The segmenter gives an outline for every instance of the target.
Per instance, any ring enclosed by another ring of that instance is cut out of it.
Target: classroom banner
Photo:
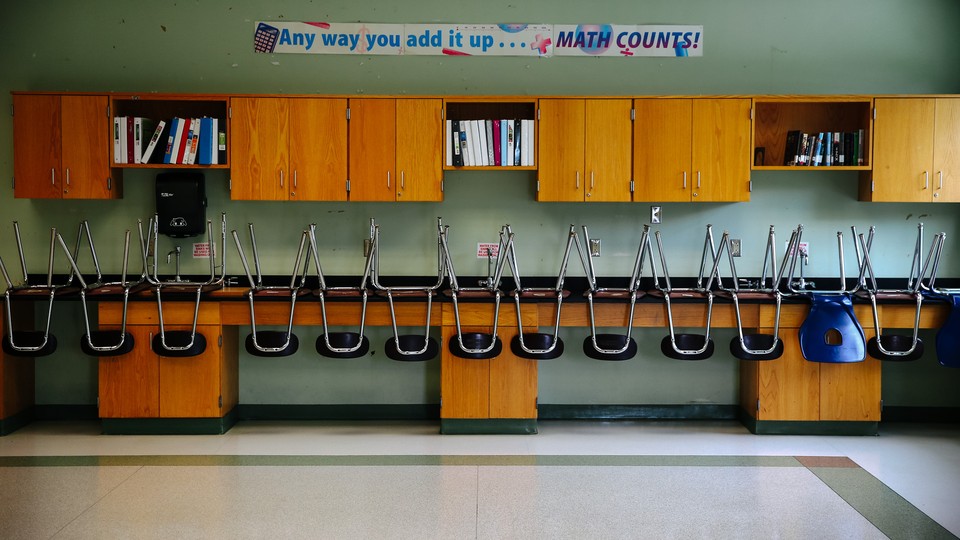
[[[675,25],[609,25],[583,24],[579,25],[554,25],[553,56],[603,56],[607,57],[666,56],[686,57],[691,56],[702,56],[703,34],[703,26]]]
[[[620,57],[643,56],[702,56],[703,26],[581,24],[577,25],[521,24],[399,24],[300,22],[259,22],[255,23],[254,47],[256,52],[291,54],[435,55],[466,56],[616,56]]]

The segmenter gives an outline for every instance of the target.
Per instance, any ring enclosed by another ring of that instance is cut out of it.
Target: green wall
[[[960,4],[952,0],[749,1],[547,2],[314,2],[84,1],[42,1],[7,3],[0,10],[0,99],[9,102],[12,90],[251,93],[612,95],[960,93],[960,53],[955,30],[960,24]],[[529,275],[552,275],[559,261],[565,227],[585,223],[604,243],[597,271],[610,276],[629,272],[639,230],[649,213],[648,204],[535,204],[533,172],[448,172],[444,203],[377,204],[230,202],[226,170],[207,173],[210,216],[226,211],[230,229],[255,221],[267,273],[289,272],[290,247],[305,224],[316,221],[322,234],[324,268],[329,274],[358,273],[367,220],[374,216],[384,227],[383,274],[416,275],[434,272],[434,220],[441,215],[449,225],[459,274],[484,274],[486,265],[471,256],[477,241],[494,241],[499,225],[511,222],[517,235],[521,269]],[[519,21],[548,23],[703,24],[704,57],[680,59],[370,57],[253,54],[251,39],[255,20],[488,23]],[[835,231],[878,226],[875,260],[882,276],[904,276],[918,220],[954,239],[960,225],[955,204],[863,204],[856,200],[856,172],[755,172],[752,202],[735,204],[665,204],[662,227],[672,271],[679,276],[696,273],[704,226],[708,223],[744,239],[741,273],[756,274],[767,227],[775,224],[782,240],[800,222],[811,245],[810,275],[835,274]],[[577,353],[583,330],[567,330],[569,355],[540,369],[540,403],[737,403],[737,363],[722,351],[707,362],[689,364],[664,360],[657,347],[662,330],[640,330],[641,356],[624,364],[604,364],[585,359]],[[379,351],[386,334],[374,331],[374,355],[353,363],[320,359],[311,351],[315,329],[302,329],[303,351],[291,360],[240,359],[242,403],[436,403],[439,399],[438,362],[412,366],[389,362]],[[10,220],[21,221],[31,271],[43,271],[48,227],[72,230],[80,219],[91,219],[107,271],[119,271],[120,233],[153,212],[152,171],[127,170],[123,201],[41,201],[12,199],[12,121],[3,115],[0,128],[0,253],[10,265],[16,260]],[[78,353],[80,311],[75,305],[58,305],[55,317],[61,352],[37,361],[39,404],[76,404],[96,401],[96,361]],[[930,352],[918,365],[885,368],[884,397],[890,405],[956,405],[957,372],[939,368]],[[960,262],[950,242],[941,275],[960,275]],[[228,272],[239,273],[237,256],[228,244]],[[719,332],[717,343],[725,343],[731,333]]]

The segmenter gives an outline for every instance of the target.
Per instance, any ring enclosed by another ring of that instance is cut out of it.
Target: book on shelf
[[[120,135],[121,131],[120,127],[122,122],[122,117],[116,116],[113,119],[113,156],[115,165],[124,163],[124,154],[122,151]]]
[[[152,134],[146,145],[141,156],[140,162],[144,164],[150,163],[151,158],[156,147],[158,146],[159,142],[162,138],[166,125],[166,121],[160,120],[154,129]]]
[[[175,145],[175,156],[172,156],[171,161],[174,164],[184,164],[184,161],[188,146],[188,144],[192,134],[192,118],[180,118],[182,125],[183,123],[183,128],[179,135],[179,141]]]
[[[498,166],[502,165],[501,133],[500,119],[495,119],[490,122],[492,123],[491,136],[493,141],[492,148],[493,165]]]
[[[514,122],[508,119],[504,121],[507,125],[507,146],[503,162],[503,166],[512,166],[516,142],[515,136],[516,134],[516,128]]]
[[[508,125],[509,121],[505,119],[500,119],[499,124],[500,150],[499,166],[507,166],[507,161],[506,157],[508,154]]]
[[[833,140],[832,133],[826,132],[824,136],[824,140],[822,148],[823,152],[822,164],[826,166],[833,166],[833,151],[832,144]]]
[[[213,164],[227,164],[227,156],[226,135],[225,126],[220,126],[216,118],[214,126],[215,127],[217,136],[217,161]]]
[[[154,131],[156,123],[152,119],[143,117],[134,117],[134,164],[148,163],[143,159],[144,152]]]
[[[461,148],[464,155],[464,162],[465,166],[475,166],[473,144],[473,125],[471,121],[467,120],[461,120]]]
[[[213,142],[215,139],[212,129],[212,123],[213,119],[209,117],[204,117],[200,119],[200,128],[197,146],[196,157],[195,163],[202,165],[211,165],[213,162],[213,156],[215,153],[215,147]]]
[[[534,127],[535,123],[533,119],[523,119],[524,129],[524,140],[525,158],[523,164],[526,166],[533,166],[535,163],[535,146]]]
[[[200,118],[193,118],[191,123],[192,127],[190,140],[188,142],[188,147],[184,162],[186,164],[196,164],[197,157],[199,146],[199,139],[201,127]]]
[[[476,146],[478,161],[478,165],[483,166],[488,166],[489,164],[488,160],[487,145],[487,140],[485,122],[484,120],[474,120],[475,133],[477,134]]]
[[[453,120],[447,119],[444,123],[445,144],[444,147],[444,166],[453,166],[453,141],[452,134],[453,130],[452,128]]]
[[[857,132],[857,139],[858,145],[857,158],[856,165],[860,166],[864,165],[865,161],[864,155],[865,141],[865,133],[863,129],[859,129]]]
[[[487,163],[488,166],[495,166],[494,149],[494,140],[492,126],[492,120],[486,120],[484,121],[486,132],[486,141]]]
[[[481,151],[483,150],[482,138],[483,136],[480,127],[480,120],[470,120],[471,128],[471,132],[473,139],[471,148],[475,167],[476,166],[486,166],[485,153]]]
[[[787,132],[785,146],[783,161],[783,166],[795,166],[800,164],[799,159],[801,139],[802,132],[799,130],[791,130]]]
[[[168,164],[175,163],[175,153],[174,149],[175,145],[179,143],[179,137],[178,133],[181,133],[183,126],[180,118],[174,117],[171,121],[170,128],[166,144],[163,161],[164,164]]]
[[[517,166],[521,166],[521,157],[523,142],[523,128],[521,119],[516,119],[514,122],[514,146],[513,165]]]

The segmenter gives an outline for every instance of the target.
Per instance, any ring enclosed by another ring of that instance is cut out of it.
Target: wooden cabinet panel
[[[867,355],[864,362],[840,364],[820,364],[820,421],[880,421],[881,383],[881,362]],[[865,337],[868,341],[876,334],[873,330],[864,328]]]
[[[784,343],[784,353],[782,357],[775,360],[760,362],[758,366],[759,406],[756,418],[763,421],[774,420],[815,421],[820,420],[820,364],[806,361],[800,351],[797,329],[780,327],[780,337]],[[764,333],[773,333],[771,328],[760,330]]]
[[[957,150],[960,146],[960,98],[938,98],[936,102],[934,163],[932,169],[935,202],[960,202],[960,154]]]
[[[397,99],[396,104],[396,170],[399,175],[396,196],[396,201],[428,201],[437,202],[443,199],[441,187],[442,178],[443,134],[441,114],[443,104],[441,99]]]
[[[671,202],[687,202],[691,200],[691,180],[690,176],[692,128],[692,102],[688,99],[636,99],[634,105],[636,118],[634,122],[633,165],[635,186],[634,201]]]
[[[289,100],[289,160],[288,187],[291,200],[312,201],[345,201],[347,197],[346,187],[347,171],[347,99],[295,98]]]
[[[749,200],[750,165],[751,161],[750,136],[750,99],[695,99],[692,104],[693,116],[692,139],[692,174],[693,202],[733,202]]]
[[[614,100],[596,99],[586,99],[585,103],[584,156],[584,180],[587,184],[586,202],[629,202],[631,198],[630,183],[631,179],[632,127],[630,119],[631,103],[629,99]]]
[[[63,197],[71,199],[104,199],[116,197],[119,192],[119,185],[115,190],[110,177],[110,148],[112,141],[108,127],[110,118],[107,116],[108,100],[107,96],[62,96],[61,101],[62,165],[64,177]]]
[[[441,418],[465,419],[476,418],[489,418],[490,402],[490,360],[479,360],[458,358],[449,352],[448,345],[450,339],[456,339],[456,326],[444,326],[442,330],[441,357]],[[476,332],[489,331],[482,328],[470,328],[464,327],[463,332]]]
[[[510,342],[517,333],[515,328],[500,328],[499,335],[504,345],[504,352],[496,358],[490,360],[489,375],[489,418],[537,418],[538,367],[537,361],[520,358],[511,353]]]
[[[150,342],[154,333],[152,327],[140,326],[127,326],[127,330],[135,338],[135,348],[125,355],[110,357],[100,357],[99,362],[99,417],[104,418],[154,418],[158,416],[160,408],[159,385],[159,372],[157,358],[150,348]],[[103,328],[118,331],[119,326]]]
[[[13,95],[14,111],[14,195],[18,198],[62,198],[61,149],[61,138],[60,97],[53,95]]]
[[[288,167],[288,100],[272,98],[232,98],[232,102],[231,141],[235,162],[231,168],[231,198],[235,200],[287,200],[286,189],[281,186],[281,177]]]
[[[160,418],[186,418],[219,417],[223,416],[219,403],[221,392],[221,351],[219,326],[197,326],[197,332],[205,336],[207,343],[206,350],[200,355],[192,357],[159,357],[159,395],[160,401],[159,414]],[[189,326],[170,326],[170,330],[190,330]]]
[[[537,201],[563,201],[580,202],[584,200],[584,180],[583,176],[585,107],[584,100],[572,99],[541,99],[539,103],[539,159],[538,174],[539,190],[537,196]]]
[[[876,118],[874,125],[872,191],[867,199],[877,202],[928,202],[932,199],[931,182],[931,170],[934,152],[935,99],[893,98],[879,98],[875,100]]]
[[[350,99],[349,142],[349,177],[351,185],[349,199],[355,201],[394,201],[396,197],[396,182],[398,181],[395,169],[396,163],[396,99]]]

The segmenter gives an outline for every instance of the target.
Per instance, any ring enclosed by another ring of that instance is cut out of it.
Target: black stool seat
[[[905,362],[917,360],[924,354],[924,346],[921,339],[917,338],[915,347],[913,336],[894,334],[883,334],[879,345],[876,337],[870,338],[867,343],[867,351],[870,356],[882,361]],[[908,354],[888,354],[891,353],[905,353],[911,349],[913,346],[913,350]],[[879,350],[881,345],[886,352]]]
[[[159,333],[154,336],[151,345],[153,352],[160,356],[171,357],[191,357],[201,355],[205,350],[207,345],[206,340],[204,335],[199,333],[194,334],[190,331],[186,330],[174,330],[172,331],[165,331],[162,339]],[[176,350],[190,344],[192,338],[193,343],[188,349]],[[164,347],[163,342],[165,340],[167,347],[178,349],[171,349]]]
[[[286,331],[270,330],[258,330],[256,333],[256,342],[254,342],[254,337],[253,333],[248,334],[245,339],[245,349],[250,355],[261,357],[284,357],[292,355],[298,351],[299,345],[298,337],[294,334],[290,334],[288,344]]]
[[[101,330],[99,331],[92,331],[88,334],[81,336],[80,345],[82,352],[90,356],[99,357],[108,357],[124,355],[132,351],[134,347],[135,341],[134,336],[128,332],[122,332],[118,330]],[[92,347],[101,348],[97,350]],[[91,348],[91,341],[93,345]]]
[[[464,347],[471,349],[485,349],[490,348],[490,350],[482,353],[472,353],[461,348],[456,335],[450,338],[448,347],[451,353],[458,357],[466,359],[490,359],[498,356],[502,351],[502,342],[498,336],[491,349],[491,343],[492,335],[487,333],[463,333],[461,337]]]
[[[740,360],[756,361],[773,360],[781,357],[784,351],[783,341],[778,339],[775,348],[773,343],[776,336],[769,334],[743,334],[743,346],[741,346],[740,337],[735,335],[731,340],[729,348],[732,355]],[[753,351],[766,351],[770,350],[770,352],[755,353],[748,352],[744,347]]]
[[[673,336],[677,348],[674,348],[670,335],[665,336],[661,341],[661,350],[664,355],[672,359],[685,360],[702,360],[711,357],[714,351],[714,343],[712,339],[705,343],[706,337],[704,334],[686,334],[678,333]]]
[[[316,349],[318,353],[325,357],[347,359],[357,358],[366,355],[369,350],[369,341],[366,336],[362,336],[358,333],[354,332],[331,332],[328,334],[319,336],[316,341]],[[337,352],[328,347],[326,343],[328,338],[331,347],[342,349],[352,349],[345,352]]]
[[[593,340],[591,336],[587,336],[583,342],[583,351],[585,355],[593,359],[608,361],[619,361],[628,360],[634,357],[637,352],[637,345],[634,339],[621,334],[596,334],[596,343],[598,348],[606,350],[619,351],[623,348],[622,352],[609,353],[605,353],[598,350],[593,345]]]
[[[519,334],[514,336],[511,341],[511,350],[516,356],[527,359],[536,360],[549,360],[554,359],[562,355],[564,351],[564,344],[562,339],[551,334],[545,333],[523,333],[522,336],[523,343],[521,345],[521,335]],[[524,350],[523,345],[529,350]]]
[[[47,334],[47,340],[44,344],[44,331],[13,331],[13,338],[19,347],[32,350],[18,350],[11,345],[9,335],[4,335],[2,344],[2,348],[5,353],[13,356],[30,357],[41,357],[49,355],[56,351],[57,347],[57,340],[54,334]]]
[[[397,361],[412,362],[427,361],[437,357],[439,353],[439,345],[435,339],[431,338],[427,338],[425,343],[424,335],[414,334],[408,334],[404,335],[400,335],[396,338],[392,337],[388,339],[385,345],[385,354],[390,358]]]

